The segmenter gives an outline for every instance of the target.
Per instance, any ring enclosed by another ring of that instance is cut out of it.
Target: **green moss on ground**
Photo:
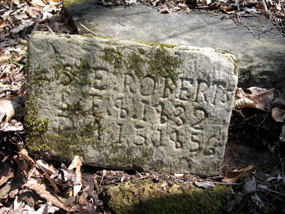
[[[161,213],[166,214],[204,214],[202,213],[208,214],[225,213],[226,196],[230,194],[230,190],[228,187],[220,186],[208,190],[200,189],[192,185],[190,185],[188,189],[182,189],[181,185],[175,184],[168,185],[165,181],[160,183],[152,183],[148,181],[133,181],[131,182],[127,182],[123,184],[107,186],[103,191],[102,196],[104,201],[109,207],[113,213],[120,214],[129,214],[133,213],[140,214],[157,214]]]

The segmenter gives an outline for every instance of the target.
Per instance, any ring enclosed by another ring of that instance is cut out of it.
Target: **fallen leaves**
[[[98,197],[94,189],[94,183],[90,190],[88,187],[84,186],[84,191],[82,187],[81,161],[79,156],[75,156],[69,167],[62,166],[61,168],[57,169],[41,160],[36,161],[30,157],[27,150],[23,147],[23,143],[20,138],[16,139],[11,143],[16,145],[18,148],[18,154],[13,156],[13,160],[17,163],[17,166],[21,175],[20,177],[16,177],[13,169],[8,161],[9,157],[5,159],[2,158],[3,166],[0,171],[0,186],[4,186],[1,191],[9,193],[9,197],[15,198],[13,206],[3,208],[0,208],[0,211],[6,212],[8,211],[19,212],[25,209],[29,210],[29,213],[40,213],[45,209],[49,209],[52,214],[59,209],[64,210],[67,212],[74,212],[84,209],[76,203],[80,200],[82,204],[90,206],[94,203],[99,203]],[[38,210],[35,210],[35,202],[31,203],[26,201],[22,196],[17,200],[17,195],[23,194],[18,190],[27,188],[35,193],[38,197],[43,199],[46,203],[37,204]],[[18,184],[18,187],[15,187],[17,191],[12,194],[11,188],[15,179],[19,179],[23,182]],[[91,193],[96,199],[90,204],[87,199]],[[13,182],[9,184],[9,179],[13,179]],[[50,185],[46,185],[46,179]],[[95,209],[98,205],[94,205]],[[34,204],[33,207],[29,205]]]
[[[235,102],[234,103],[234,108],[254,108],[262,110],[265,110],[266,106],[273,100],[274,96],[274,89],[265,89],[256,87],[252,87],[247,89],[248,93],[246,93],[240,88],[237,89]]]
[[[13,119],[11,120],[7,123],[1,123],[0,126],[0,131],[5,132],[23,132],[24,130],[23,124],[20,122]]]
[[[285,124],[284,126],[285,120],[285,110],[282,109],[278,107],[276,107],[272,109],[272,117],[276,122],[280,122],[283,123],[282,129],[280,135],[280,140],[281,142],[285,142]]]
[[[26,187],[32,190],[42,198],[49,202],[56,207],[60,208],[68,212],[75,211],[77,211],[71,208],[70,208],[64,204],[64,201],[60,200],[59,197],[57,197],[52,194],[48,191],[46,189],[45,185],[37,184],[37,182],[35,182],[29,181],[22,186],[25,187]]]
[[[244,116],[241,109],[246,108],[253,108],[269,112],[271,111],[271,115],[274,120],[279,123],[283,123],[283,127],[282,125],[281,130],[279,141],[283,143],[284,141],[285,143],[285,110],[279,107],[275,107],[273,106],[278,104],[278,105],[283,107],[284,108],[285,108],[284,101],[281,96],[280,93],[275,93],[280,95],[274,95],[275,89],[267,89],[256,87],[252,87],[247,89],[247,93],[244,92],[242,88],[237,88],[236,93],[234,104],[234,110],[238,111],[244,118]],[[264,144],[268,146],[269,150],[273,153],[274,152],[271,146],[264,140]],[[272,102],[277,99],[277,102]],[[280,103],[280,99],[282,100]]]
[[[101,170],[92,175],[81,175],[81,159],[76,156],[68,168],[63,165],[56,168],[42,160],[34,160],[20,142],[12,142],[18,149],[17,154],[12,156],[1,154],[0,185],[2,194],[1,203],[9,198],[15,202],[10,206],[0,208],[0,213],[21,213],[25,211],[32,213],[53,213],[60,209],[70,212],[77,210],[92,213],[96,213],[99,208],[103,206],[98,196],[103,186],[133,179],[149,179],[153,182],[165,180],[171,185],[174,181],[180,183],[182,188],[189,188],[189,184],[193,184],[201,188],[210,188],[215,186],[214,182],[190,177],[184,174],[166,175],[149,172],[138,173],[130,175],[123,171]],[[0,17],[0,70],[0,98],[6,98],[10,95],[17,96],[22,93],[25,80],[24,72],[26,61],[27,41],[31,32],[35,30],[41,30],[64,33],[69,31],[66,26],[67,21],[65,17],[60,16],[61,5],[59,0],[32,0],[26,1],[10,0],[1,2]],[[252,178],[246,181],[242,180],[249,171],[253,170],[250,166],[244,169],[227,172],[223,182],[229,183],[244,182],[243,189],[237,198],[241,198],[248,194],[257,205],[262,207],[263,201],[256,193],[259,189],[281,195],[276,186],[283,179],[281,171],[278,175],[263,175],[267,178],[262,181]],[[227,14],[243,16],[256,14],[262,11],[265,6],[253,1],[229,1],[195,0],[194,2],[201,8],[222,11]],[[246,94],[241,88],[237,93],[236,108],[255,108],[264,111],[269,111],[268,105],[272,102],[274,89],[262,89],[254,87],[249,89]],[[17,113],[17,108],[12,100],[0,101],[0,129],[8,139],[13,135],[8,132],[23,131],[23,126],[19,121],[12,119]],[[160,1],[156,0],[144,1],[158,7],[159,12],[172,13],[179,11],[191,12],[185,0],[177,0],[173,1],[167,0]],[[266,11],[271,11],[271,14],[280,14],[280,20],[271,19],[276,23],[284,19],[284,1],[264,1],[267,7]],[[271,116],[279,123],[284,123],[284,110],[280,107],[273,107]],[[27,193],[36,195],[40,200],[30,203],[27,199],[16,196]],[[280,136],[280,142],[285,142],[285,127],[283,124]],[[137,0],[126,0],[125,5],[137,4]],[[26,178],[25,184],[17,184],[14,180]],[[111,4],[122,1],[103,0],[103,4]],[[18,168],[22,176],[17,177],[14,168]],[[7,140],[5,144],[1,144],[3,149],[7,149]],[[13,167],[15,163],[17,163],[17,167]],[[252,173],[257,178],[257,174]]]
[[[195,180],[194,185],[200,188],[208,189],[211,188],[215,188],[215,184],[211,181],[196,181]]]
[[[236,183],[238,179],[240,179],[243,175],[247,173],[253,169],[253,165],[250,165],[247,167],[239,170],[227,171],[223,179],[222,178],[222,182],[229,183]]]
[[[15,112],[14,107],[11,101],[10,100],[6,100],[2,99],[4,100],[0,100],[0,123],[9,123],[7,122],[11,120],[10,119],[14,116]]]
[[[0,172],[0,186],[1,186],[6,183],[9,179],[13,178],[15,174],[13,168],[12,170],[12,165],[8,161],[4,161],[1,165]]]
[[[154,6],[158,6],[158,11],[161,13],[165,13],[174,14],[174,13],[179,11],[183,11],[187,13],[190,13],[191,11],[186,3],[186,0],[141,0],[140,2],[144,4],[148,4]]]
[[[50,1],[38,0],[24,1],[12,0],[14,1],[5,0],[0,2],[1,7],[0,12],[1,16],[0,21],[0,62],[1,60],[0,69],[0,98],[12,94],[17,96],[17,95],[21,94],[24,86],[25,80],[24,70],[26,62],[27,41],[31,33],[36,30],[54,31],[55,32],[68,33],[69,31],[66,24],[68,22],[67,18],[60,16],[61,10],[61,1]],[[66,25],[59,25],[58,22],[62,22]]]
[[[277,122],[282,122],[280,123],[284,122],[285,116],[285,110],[282,109],[277,107],[274,107],[272,110],[272,118]]]
[[[27,42],[31,33],[36,30],[57,32],[62,33],[70,33],[67,23],[68,21],[67,17],[61,16],[62,6],[62,0],[28,0],[24,1],[20,0],[5,0],[0,2],[0,68],[0,131],[5,132],[12,132],[14,131],[21,132],[25,131],[20,121],[23,117],[24,99],[19,100],[18,98],[24,96],[25,90],[25,70],[26,62]],[[15,96],[17,100],[15,102]]]

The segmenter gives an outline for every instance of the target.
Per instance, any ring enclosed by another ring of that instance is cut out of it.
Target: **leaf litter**
[[[253,120],[256,125],[259,120],[258,126],[253,128],[260,130],[263,126],[274,131],[279,126],[279,138],[270,141],[262,139],[271,151],[279,156],[280,166],[273,170],[261,169],[251,165],[241,169],[227,169],[222,172],[222,176],[204,179],[193,175],[185,174],[177,174],[171,175],[152,172],[128,172],[115,170],[97,169],[97,173],[82,173],[82,166],[80,157],[76,156],[67,168],[64,164],[48,163],[29,154],[24,145],[24,129],[22,124],[25,94],[25,74],[27,42],[31,33],[36,30],[72,34],[77,30],[68,25],[68,19],[62,9],[62,0],[5,0],[0,2],[0,70],[0,131],[1,137],[0,158],[1,162],[0,175],[0,213],[56,213],[61,212],[98,213],[107,213],[100,195],[105,185],[116,184],[133,180],[148,180],[155,183],[162,183],[166,181],[168,186],[177,183],[181,184],[181,188],[189,188],[189,183],[204,189],[212,188],[217,185],[230,185],[234,194],[227,204],[227,211],[233,213],[240,213],[241,210],[268,213],[272,211],[285,212],[278,202],[284,201],[285,183],[285,158],[280,154],[281,148],[285,142],[285,136],[284,113],[285,105],[275,105],[274,102],[279,98],[275,89],[265,89],[254,87],[250,88],[245,92],[241,89],[237,89],[234,112],[241,116],[241,126]],[[242,17],[252,16],[263,14],[284,34],[285,19],[284,8],[284,0],[241,1],[225,0],[221,1],[205,0],[140,0],[141,3],[157,6],[159,12],[174,14],[179,11],[190,13],[195,7],[202,11],[222,12],[237,22],[243,23]],[[106,6],[121,5],[130,6],[136,4],[138,0],[102,0],[102,4]],[[276,124],[270,126],[267,120],[271,117]],[[248,116],[247,109],[253,109],[257,111]],[[267,114],[262,120],[255,119],[261,114]]]

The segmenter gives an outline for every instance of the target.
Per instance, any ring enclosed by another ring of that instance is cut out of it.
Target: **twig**
[[[83,28],[95,36],[97,36],[96,33],[89,29],[81,23],[79,23]]]
[[[283,193],[278,192],[274,190],[269,189],[259,186],[256,187],[262,190],[265,190],[269,192],[277,194],[281,196],[285,197],[285,194]]]
[[[237,7],[237,11],[240,11],[240,4],[239,0],[235,0],[235,3]]]
[[[265,0],[262,0],[262,4],[265,11],[268,12],[267,4],[266,4]]]
[[[118,22],[121,26],[125,27],[125,25],[121,23],[121,21],[119,17]]]
[[[239,186],[243,184],[239,183],[229,183],[223,182],[211,181],[214,183],[224,185],[232,185]]]
[[[257,39],[260,39],[260,35],[257,35],[247,24],[244,18],[243,22],[244,20],[244,24],[249,31],[255,36],[259,38]]]
[[[55,34],[51,28],[47,25],[46,26],[50,32],[51,34]]]
[[[278,151],[278,155],[280,162],[281,166],[281,170],[283,179],[283,183],[285,184],[285,176],[284,169],[283,158],[281,158],[280,153],[280,148]]]

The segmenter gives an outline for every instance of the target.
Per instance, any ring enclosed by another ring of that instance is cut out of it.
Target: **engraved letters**
[[[45,133],[27,133],[28,139],[40,144],[49,145],[52,155],[65,154],[64,158],[69,158],[79,154],[86,165],[123,169],[133,169],[154,170],[170,173],[191,173],[205,175],[212,175],[217,173],[221,162],[226,141],[232,106],[237,80],[233,55],[206,48],[178,47],[156,44],[151,45],[129,41],[123,41],[93,37],[70,36],[70,38],[40,33],[34,33],[29,43],[29,94],[28,99],[33,98],[30,103],[35,103],[39,120],[47,121]],[[49,53],[55,49],[61,54],[61,58]],[[77,47],[76,51],[66,50],[70,45],[73,49]],[[31,116],[35,111],[29,109]],[[47,49],[39,52],[42,47]]]
[[[116,87],[117,92],[116,96],[108,97],[112,100],[113,106],[108,106],[104,119],[113,119],[117,121],[111,134],[110,139],[120,144],[125,144],[137,146],[152,146],[158,148],[167,145],[172,145],[175,150],[187,150],[193,155],[203,148],[205,143],[201,141],[202,137],[205,133],[204,127],[210,112],[224,103],[230,98],[227,89],[227,83],[220,81],[209,81],[205,79],[190,77],[192,76],[183,77],[179,77],[177,86],[172,95],[163,96],[165,89],[164,85],[159,84],[150,74],[139,78],[129,73],[117,77],[110,74],[110,71],[104,68],[94,69],[88,84],[83,87],[90,98],[92,97],[94,105],[100,109],[100,105],[107,101],[102,99],[102,95],[106,96]],[[63,86],[71,82],[68,71],[63,71],[61,81]],[[207,154],[213,154],[215,150],[205,149]],[[68,105],[64,100],[69,100],[64,97],[62,101]],[[212,136],[210,141],[214,141]],[[124,84],[117,84],[120,82]]]

